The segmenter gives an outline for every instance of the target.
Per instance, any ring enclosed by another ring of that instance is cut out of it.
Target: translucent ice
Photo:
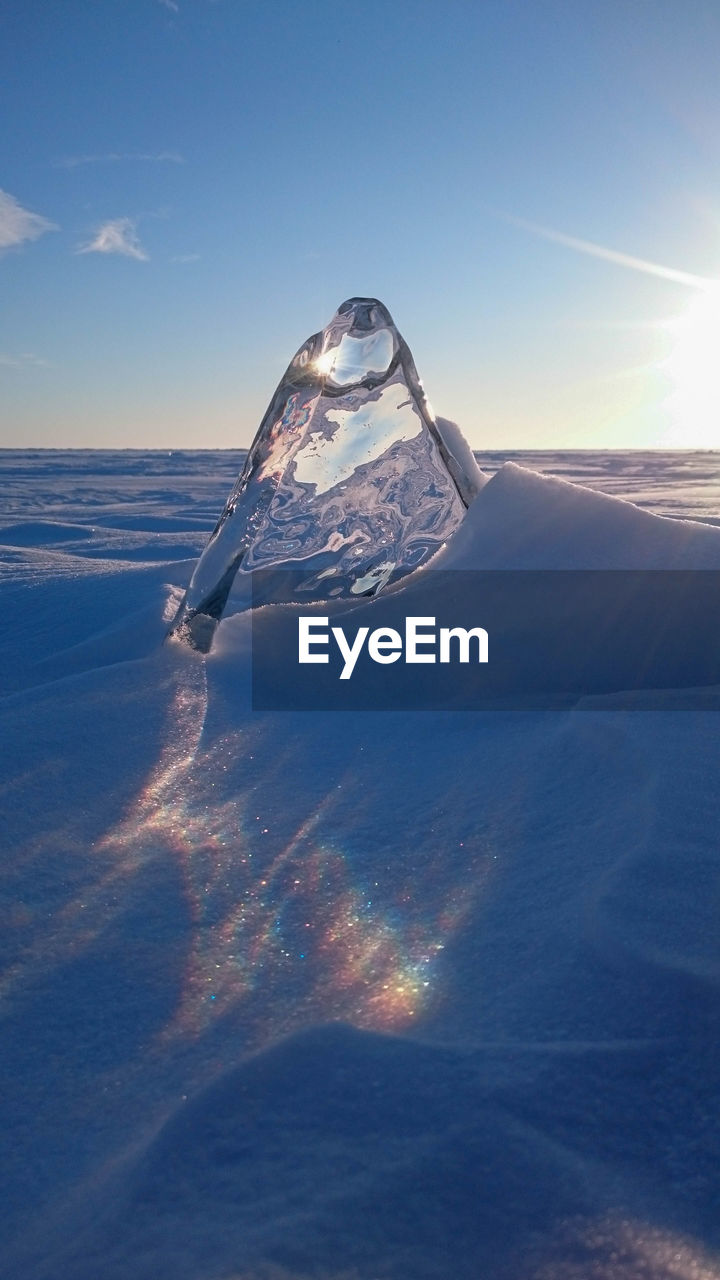
[[[374,299],[353,298],[343,303],[327,327],[310,338],[295,355],[275,393],[251,447],[244,468],[194,572],[172,629],[199,649],[207,650],[237,573],[276,566],[303,571],[302,600],[374,594],[388,582],[409,573],[433,555],[460,524],[477,487],[439,433],[410,352],[383,304]],[[285,599],[298,597],[296,584]]]

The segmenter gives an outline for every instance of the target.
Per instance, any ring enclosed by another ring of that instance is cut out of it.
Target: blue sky
[[[720,397],[715,373],[720,345],[720,304],[712,285],[720,271],[720,8],[714,3],[625,0],[444,0],[352,0],[5,0],[0,15],[0,99],[5,127],[0,155],[0,444],[63,447],[233,447],[247,445],[294,349],[353,293],[381,297],[412,348],[435,411],[458,420],[474,448],[720,446]]]

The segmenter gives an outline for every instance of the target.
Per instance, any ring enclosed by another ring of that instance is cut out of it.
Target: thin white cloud
[[[117,254],[142,261],[148,261],[148,255],[141,246],[137,234],[134,221],[128,218],[119,218],[106,222],[100,226],[92,240],[77,250],[78,254],[94,253]]]
[[[159,0],[159,3],[171,11],[177,13],[179,10],[179,5],[176,0]]]
[[[175,149],[158,152],[113,152],[102,154],[89,154],[65,156],[58,158],[52,162],[55,168],[73,169],[80,166],[96,164],[107,164],[123,162],[140,162],[185,164],[185,157]]]
[[[16,354],[0,352],[0,367],[7,368],[15,368],[20,369],[30,367],[47,367],[49,363],[33,353],[28,352]]]
[[[47,232],[59,229],[53,222],[22,207],[14,196],[0,189],[0,251],[20,245],[27,241],[34,241]]]
[[[512,224],[550,241],[557,243],[581,253],[596,257],[620,266],[694,288],[706,290],[717,285],[717,281],[623,253],[602,245],[580,239],[505,213],[499,215]]]

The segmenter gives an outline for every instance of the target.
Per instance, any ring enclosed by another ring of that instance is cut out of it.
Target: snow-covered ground
[[[28,1280],[352,1280],[716,1280],[720,1275],[720,1007],[718,759],[720,720],[715,710],[566,712],[250,714],[242,620],[224,619],[209,658],[161,640],[240,466],[240,453],[2,452],[2,606],[2,1001],[3,1278]],[[636,564],[720,565],[720,454],[513,454],[513,461],[695,523],[642,520],[626,509],[507,470],[480,492],[448,562],[465,565],[478,544],[486,563],[590,556],[619,568],[628,546]],[[489,473],[509,456],[480,458]]]

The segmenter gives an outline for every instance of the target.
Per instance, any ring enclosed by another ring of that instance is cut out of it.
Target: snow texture
[[[588,1280],[718,1280],[720,1121],[717,768],[720,721],[713,709],[642,711],[577,708],[563,713],[257,715],[248,710],[248,618],[228,613],[208,657],[162,639],[240,464],[239,455],[28,453],[3,453],[1,699],[3,766],[2,1004],[3,1280]],[[441,557],[450,565],[711,567],[720,559],[720,459],[714,455],[599,455],[533,459],[533,470],[486,458],[489,480]],[[541,475],[540,467],[644,503],[645,511]]]

